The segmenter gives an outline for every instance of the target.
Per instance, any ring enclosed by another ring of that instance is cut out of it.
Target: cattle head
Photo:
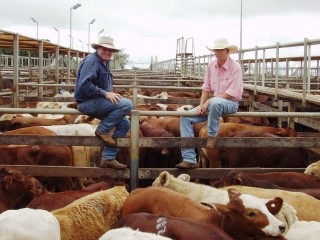
[[[33,195],[33,197],[38,197],[44,195],[44,194],[50,192],[42,185],[43,184],[36,179],[37,178],[32,177],[32,180],[34,184],[34,189],[33,187],[30,191],[31,195]]]
[[[211,184],[214,187],[218,188],[226,186],[237,185],[244,185],[241,176],[242,176],[242,172],[234,171],[229,171],[225,176],[215,181],[212,181]]]
[[[297,213],[294,207],[289,204],[286,202],[282,202],[281,207],[280,205],[279,198],[274,198],[276,199],[269,200],[266,204],[266,205],[268,209],[272,214],[274,213],[275,217],[284,223],[285,223],[286,227],[286,231],[285,234],[298,220]]]
[[[318,162],[315,162],[309,165],[308,166],[305,170],[304,172],[305,174],[314,175],[320,177],[320,161],[316,161]]]
[[[35,180],[33,177],[24,175],[20,172],[7,168],[0,168],[0,189],[1,187],[0,195],[1,201],[4,202],[8,209],[12,208],[19,204],[23,197],[27,194],[32,194],[34,197],[39,195]]]
[[[24,176],[21,172],[17,171],[7,168],[1,168],[0,171],[0,180],[2,189],[7,190],[13,189],[13,188],[17,190],[30,190],[35,188],[35,182],[33,177],[29,176]]]
[[[251,196],[246,194],[242,194],[238,191],[234,189],[229,189],[228,193],[230,201],[227,205],[215,204],[215,206],[219,212],[221,212],[223,216],[221,225],[224,230],[236,239],[256,239],[261,237],[270,236],[280,236],[285,230],[285,225],[274,217],[268,211],[267,207],[263,204],[258,203],[256,198],[250,198]],[[238,224],[233,224],[236,222]]]

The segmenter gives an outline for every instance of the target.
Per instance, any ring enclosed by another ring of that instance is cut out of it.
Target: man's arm
[[[208,105],[209,103],[208,98],[209,100],[210,96],[209,92],[208,92],[204,90],[202,90],[200,102],[200,108],[199,106],[198,114],[203,114],[207,112]]]

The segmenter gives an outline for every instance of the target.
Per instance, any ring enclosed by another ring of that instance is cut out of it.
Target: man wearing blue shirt
[[[115,159],[119,149],[115,147],[116,143],[113,138],[118,137],[124,137],[127,133],[130,127],[130,120],[125,116],[129,114],[133,107],[131,100],[122,97],[120,94],[113,92],[113,77],[109,68],[109,62],[112,56],[113,52],[118,52],[121,50],[114,46],[114,40],[110,37],[103,36],[99,39],[99,43],[92,43],[91,45],[96,51],[84,58],[79,68],[76,84],[75,95],[78,110],[85,114],[101,120],[96,130],[95,134],[103,140],[108,145],[104,148],[102,153],[100,167],[108,168],[122,169],[128,167],[125,165],[120,163]]]

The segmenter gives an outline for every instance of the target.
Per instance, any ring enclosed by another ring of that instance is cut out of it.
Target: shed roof
[[[19,49],[22,50],[33,51],[38,52],[41,41],[43,42],[43,52],[51,53],[55,52],[58,45],[44,40],[42,39],[36,39],[16,33],[10,32],[3,30],[0,29],[0,47],[7,48],[13,48],[14,46],[14,40],[17,35],[19,38]],[[75,57],[78,52],[82,57],[83,54],[88,55],[89,53],[90,52],[72,49],[70,51],[70,55],[74,57]],[[59,53],[67,56],[68,50],[70,48],[59,45]]]

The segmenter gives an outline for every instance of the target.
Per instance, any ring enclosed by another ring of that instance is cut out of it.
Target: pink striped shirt
[[[202,86],[202,90],[210,93],[214,93],[214,96],[218,96],[220,94],[225,93],[232,96],[231,100],[239,100],[242,98],[243,90],[243,85],[242,70],[240,64],[231,58],[229,57],[222,67],[219,68],[218,62],[219,61],[215,60],[209,64],[206,73],[204,77],[204,82]]]

